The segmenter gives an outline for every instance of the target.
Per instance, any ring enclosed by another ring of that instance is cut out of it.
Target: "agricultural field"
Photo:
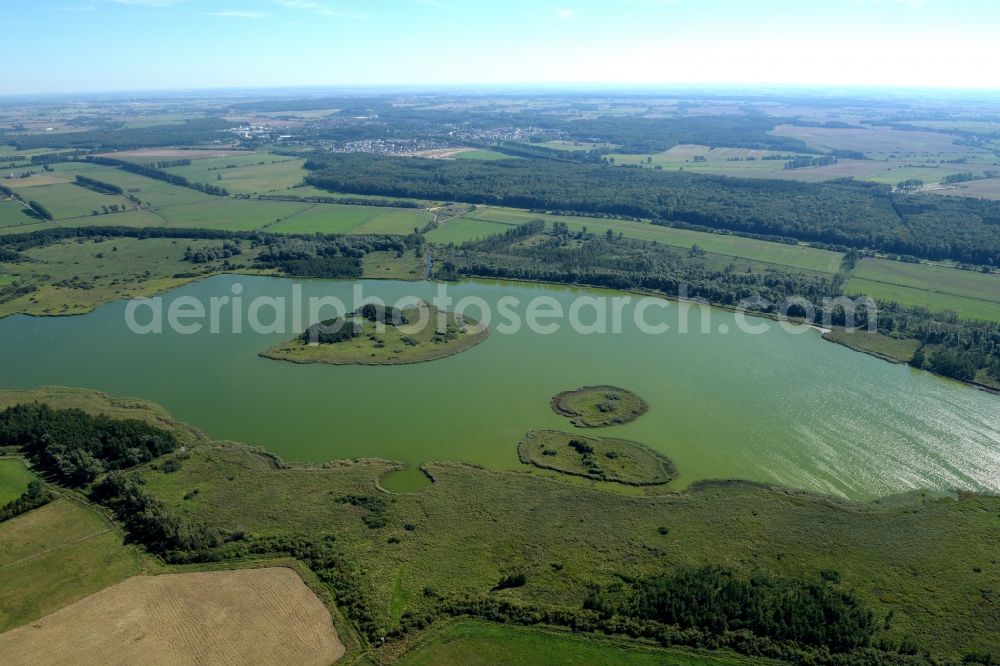
[[[427,238],[430,242],[445,245],[451,243],[458,244],[492,235],[502,233],[516,224],[478,219],[466,216],[461,216],[441,223],[438,227],[427,234]]]
[[[421,228],[433,219],[433,215],[422,209],[333,204],[317,204],[280,202],[283,206],[297,206],[301,209],[267,228],[268,232],[279,233],[310,234],[315,233],[338,234],[396,234],[403,235],[413,233],[414,228]],[[275,204],[279,202],[255,202],[256,205],[265,204]]]
[[[871,157],[893,154],[898,156],[909,155],[943,155],[948,154],[967,155],[977,151],[968,147],[956,145],[953,136],[937,132],[904,131],[883,127],[842,128],[808,127],[790,125],[779,125],[769,132],[773,135],[800,139],[812,147],[827,150],[849,150],[862,152]]]
[[[153,212],[162,219],[160,226],[187,228],[235,230],[243,231],[261,229],[292,217],[310,208],[311,204],[280,201],[256,201],[212,196],[209,200],[192,204],[183,204],[160,209]]]
[[[542,628],[504,625],[471,620],[459,620],[419,644],[398,661],[399,666],[465,666],[503,664],[511,666],[571,666],[579,663],[597,666],[732,666],[755,664],[762,666],[772,662],[765,660],[751,660],[734,654],[697,652],[679,649],[666,649]]]
[[[312,664],[326,666],[340,658],[345,652],[325,606],[294,571],[286,568],[264,568],[131,577],[18,629],[0,635],[0,652],[8,656],[7,664],[65,663],[111,663],[154,664],[171,663]]]
[[[578,231],[584,228],[593,233],[604,233],[609,230],[637,240],[653,241],[687,250],[696,244],[707,252],[732,257],[831,274],[839,270],[842,257],[841,253],[798,245],[790,245],[728,235],[673,228],[628,220],[614,220],[595,218],[540,214],[515,209],[481,206],[460,218],[488,222],[508,224],[520,224],[535,219],[543,219],[550,225],[557,221],[566,223],[571,230]]]
[[[933,311],[952,310],[962,318],[1000,321],[1000,275],[960,270],[951,267],[926,264],[914,264],[883,259],[866,258],[859,262],[853,271],[846,290],[851,294],[864,294],[881,300],[894,301],[904,305],[925,307]]]
[[[30,212],[15,199],[0,199],[0,228],[13,227],[25,225],[30,225],[38,222],[38,218],[30,214]]]
[[[94,211],[102,211],[104,207],[115,205],[131,209],[135,208],[135,204],[129,201],[122,196],[103,194],[72,184],[69,180],[53,175],[46,174],[33,176],[29,178],[4,181],[7,185],[26,201],[36,200],[46,207],[57,221],[91,216]]]
[[[947,188],[930,189],[926,190],[935,194],[954,196],[964,196],[995,200],[1000,200],[1000,178],[993,178],[980,180],[964,182]]]
[[[35,478],[34,474],[27,468],[23,461],[13,458],[0,458],[0,507],[15,499],[25,492],[29,482]]]
[[[537,144],[527,144],[530,145],[539,145],[548,148],[559,150],[575,151],[579,150],[583,151],[597,149],[606,149],[611,150],[617,146],[609,143],[601,142],[567,141],[561,140],[554,140]]]
[[[78,174],[121,187],[144,203],[156,208],[185,204],[205,202],[215,199],[215,197],[193,189],[174,185],[121,170],[117,168],[83,163],[69,163],[55,165],[56,173],[71,182]]]
[[[203,183],[221,186],[235,194],[244,194],[269,193],[286,190],[301,183],[307,173],[302,167],[305,159],[262,153],[249,153],[194,160],[191,165],[166,168],[167,172],[184,177],[193,182]]]
[[[0,632],[34,621],[60,608],[139,572],[141,568],[138,552],[134,547],[123,546],[121,534],[97,511],[72,499],[58,499],[50,503],[4,522],[0,523],[0,575],[3,581],[4,594],[0,596]],[[0,652],[9,656],[11,652],[3,647],[4,639],[0,637]]]
[[[473,150],[469,151],[463,151],[455,154],[454,159],[471,159],[492,161],[499,160],[513,159],[513,157],[509,155],[495,151],[489,150]]]

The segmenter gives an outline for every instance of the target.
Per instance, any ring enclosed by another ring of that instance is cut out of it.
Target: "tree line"
[[[553,211],[646,218],[756,234],[785,236],[797,240],[871,249],[932,259],[951,259],[965,263],[1000,265],[1000,202],[967,198],[893,193],[889,186],[845,180],[817,183],[739,178],[580,163],[517,159],[494,161],[399,158],[363,154],[315,153],[306,161],[307,183],[323,189],[359,194],[455,201]]]
[[[120,195],[124,194],[124,190],[119,186],[109,183],[101,181],[81,175],[76,175],[75,180],[76,184],[86,188],[103,194],[114,195]]]
[[[122,160],[97,156],[87,156],[86,160],[100,165],[116,167],[128,172],[149,178],[166,182],[173,185],[194,189],[203,193],[218,196],[229,196],[229,192],[221,186],[199,183],[190,181],[185,177],[150,167]]]

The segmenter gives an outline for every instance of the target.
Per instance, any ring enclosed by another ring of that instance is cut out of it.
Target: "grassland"
[[[267,153],[252,153],[244,155],[236,154],[224,157],[200,159],[187,166],[172,167],[165,170],[170,173],[188,178],[192,182],[206,183],[221,186],[233,193],[244,194],[257,194],[270,193],[287,190],[301,183],[307,173],[303,167],[305,160],[301,158],[274,155]]]
[[[609,229],[624,236],[640,240],[651,241],[684,249],[697,245],[709,253],[831,274],[839,270],[843,254],[801,245],[789,245],[728,235],[673,228],[628,220],[616,220],[558,215],[535,214],[529,211],[505,208],[480,206],[463,217],[468,219],[507,224],[520,224],[535,219],[543,219],[550,225],[557,221],[565,223],[571,230],[578,231],[584,228],[593,233],[604,233]]]
[[[13,458],[0,458],[0,507],[20,496],[27,488],[29,482],[35,478],[31,472],[21,460]]]
[[[638,418],[648,410],[648,404],[639,396],[629,391],[611,386],[588,386],[569,391],[565,391],[553,397],[550,404],[556,413],[569,418],[576,427],[597,428],[628,423]]]
[[[432,361],[465,351],[482,342],[488,337],[489,329],[478,325],[474,320],[439,311],[431,305],[422,313],[415,308],[404,308],[402,312],[409,324],[400,326],[382,325],[355,317],[362,328],[361,336],[335,343],[320,343],[314,344],[297,337],[261,353],[262,357],[298,363],[319,363],[335,365],[399,365]],[[345,325],[352,325],[348,320]]]
[[[45,176],[43,180],[33,177],[29,179],[8,181],[9,186],[26,201],[37,200],[46,207],[56,221],[89,216],[95,211],[102,211],[105,206],[109,207],[113,205],[132,209],[136,206],[121,196],[101,194],[54,177]]]
[[[392,234],[403,235],[413,233],[414,228],[421,228],[434,218],[432,214],[420,209],[334,204],[288,204],[302,207],[298,212],[291,214],[288,218],[267,227],[268,232],[306,234],[317,233],[340,234]]]
[[[7,664],[69,663],[113,663],[152,664],[174,663],[309,664],[326,666],[345,654],[326,608],[295,572],[282,567],[133,577],[87,597],[19,629],[0,634],[0,651],[8,656]]]
[[[430,242],[445,245],[451,243],[458,244],[501,233],[515,225],[509,223],[490,221],[463,216],[448,220],[427,234],[427,238]]]
[[[857,330],[849,332],[841,328],[835,328],[822,335],[825,339],[874,356],[893,363],[906,363],[911,360],[919,345],[918,340],[907,338],[903,339],[893,337],[879,333]]]
[[[399,666],[459,666],[505,664],[511,666],[572,666],[578,664],[597,666],[735,666],[743,664],[768,664],[768,660],[750,660],[737,655],[679,650],[670,650],[621,641],[578,635],[552,629],[519,627],[468,620],[460,620],[435,633],[398,661]]]
[[[98,512],[72,499],[59,499],[51,503],[0,524],[0,581],[5,592],[0,597],[0,632],[23,625],[139,572],[141,567],[138,551],[132,547],[123,546],[121,534]],[[9,656],[14,654],[0,647],[0,651]]]
[[[676,476],[676,471],[671,461],[639,443],[621,439],[589,437],[551,430],[530,431],[518,445],[518,455],[522,463],[566,474],[597,480],[639,486],[664,485]]]
[[[0,265],[0,272],[38,287],[36,291],[0,305],[0,316],[18,313],[41,315],[67,315],[87,312],[104,303],[124,298],[147,296],[165,291],[190,281],[193,275],[209,275],[221,270],[222,264],[218,261],[196,266],[183,260],[185,250],[217,246],[218,242],[200,240],[115,238],[107,240],[89,241],[69,240],[29,250],[25,254],[31,261]],[[242,259],[247,262],[253,257],[255,250],[248,248]]]
[[[15,200],[5,198],[0,200],[0,228],[36,223],[38,221],[36,217],[32,216],[24,206]]]
[[[394,252],[370,252],[362,259],[363,269],[363,277],[367,279],[387,279],[413,281],[423,279],[426,274],[426,264],[423,257],[411,252],[406,252],[403,256],[399,256]]]
[[[178,472],[143,471],[146,487],[182,516],[225,529],[241,528],[255,535],[336,533],[339,547],[364,566],[357,581],[369,593],[375,614],[389,627],[402,609],[418,612],[430,604],[424,588],[446,595],[488,595],[499,579],[513,570],[527,574],[527,585],[495,594],[529,603],[580,605],[591,584],[610,582],[620,575],[647,575],[680,564],[711,563],[783,576],[816,578],[825,570],[837,571],[842,585],[858,594],[882,622],[892,610],[892,620],[876,637],[897,641],[907,637],[938,655],[957,655],[965,649],[997,650],[997,608],[989,600],[1000,579],[993,541],[1000,499],[988,497],[930,498],[915,496],[873,504],[856,504],[747,484],[703,484],[678,495],[632,497],[519,473],[491,472],[459,464],[425,464],[435,483],[416,494],[382,495],[377,479],[398,466],[384,461],[339,462],[322,467],[275,467],[273,460],[245,448],[215,445],[195,448]],[[372,530],[363,523],[364,509],[329,501],[344,495],[380,496],[386,499],[386,527]]]
[[[951,267],[926,264],[914,264],[883,259],[866,258],[857,264],[847,285],[847,292],[852,295],[863,294],[882,300],[893,301],[909,306],[920,306],[936,312],[951,310],[963,318],[1000,321],[1000,275],[960,270]]]

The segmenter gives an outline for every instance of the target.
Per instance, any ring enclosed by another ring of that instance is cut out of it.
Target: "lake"
[[[340,458],[375,457],[405,461],[411,468],[385,481],[396,490],[418,489],[424,480],[415,466],[426,461],[461,460],[497,469],[520,468],[515,447],[526,431],[539,428],[574,429],[548,406],[553,394],[584,385],[610,384],[633,390],[649,402],[649,412],[631,424],[586,432],[640,441],[673,458],[681,476],[672,486],[680,489],[698,480],[736,478],[779,484],[862,500],[914,489],[1000,491],[1000,397],[902,366],[894,365],[822,340],[813,329],[795,335],[766,320],[771,330],[758,336],[739,331],[734,313],[711,308],[711,333],[677,333],[678,304],[648,309],[647,320],[671,323],[671,331],[656,336],[640,332],[626,306],[621,333],[583,335],[564,325],[554,334],[493,332],[486,341],[468,351],[433,362],[402,366],[297,365],[260,358],[257,354],[293,334],[234,333],[224,326],[222,333],[136,335],[125,324],[126,303],[117,301],[84,316],[53,318],[11,317],[0,321],[0,389],[55,385],[90,388],[154,401],[213,437],[261,445],[288,460],[320,462]],[[239,282],[246,302],[259,296],[289,296],[294,284],[301,284],[305,296],[334,295],[349,303],[353,282],[218,275],[163,295],[165,305],[180,297],[228,296]],[[477,296],[493,306],[504,296],[526,301],[544,295],[567,307],[576,296],[608,296],[612,292],[507,282],[469,281],[448,287],[453,298]],[[438,285],[426,282],[361,281],[366,294],[392,302],[405,295],[431,299]]]

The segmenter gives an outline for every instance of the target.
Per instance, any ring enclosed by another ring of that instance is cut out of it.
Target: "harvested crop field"
[[[292,570],[284,568],[255,569],[146,576],[138,576],[91,595],[36,622],[0,635],[0,650],[7,664],[78,664],[83,663],[128,664],[330,664],[345,653],[326,607]]]

